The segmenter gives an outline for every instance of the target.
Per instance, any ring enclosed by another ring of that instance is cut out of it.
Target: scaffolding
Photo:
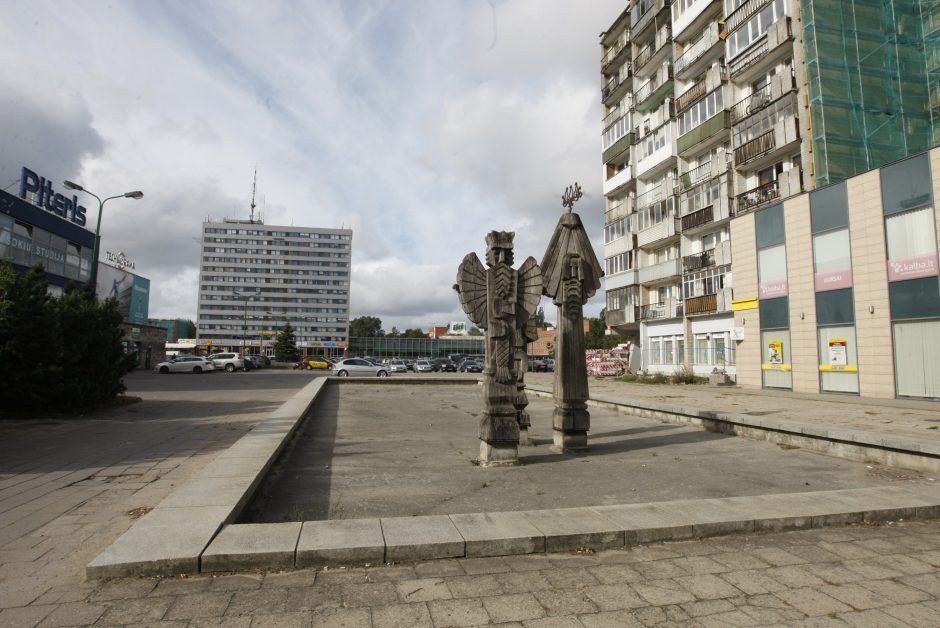
[[[826,185],[935,146],[940,132],[940,60],[937,43],[940,38],[940,2],[932,0],[801,0],[801,12],[816,186]]]

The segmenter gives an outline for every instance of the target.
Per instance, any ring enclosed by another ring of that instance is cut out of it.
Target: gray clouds
[[[309,3],[10,3],[0,33],[6,42],[0,61],[9,71],[0,80],[0,129],[4,142],[0,170],[4,186],[25,164],[56,179],[71,178],[104,195],[142,188],[146,198],[108,203],[102,233],[104,249],[126,251],[152,283],[151,314],[168,317],[195,317],[199,234],[204,217],[247,217],[253,169],[258,167],[259,201],[266,223],[353,228],[352,316],[374,315],[401,329],[463,319],[451,285],[460,259],[471,250],[483,254],[485,233],[492,229],[516,229],[518,257],[540,257],[562,209],[559,198],[566,185],[578,179],[587,194],[578,208],[599,249],[602,229],[598,34],[623,10],[623,1],[545,3],[534,0],[503,2],[330,2]]]

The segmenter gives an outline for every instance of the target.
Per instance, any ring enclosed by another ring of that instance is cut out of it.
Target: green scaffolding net
[[[937,145],[940,134],[940,54],[937,49],[940,36],[940,2],[934,0],[801,0],[801,10],[816,183],[816,187],[839,181]]]

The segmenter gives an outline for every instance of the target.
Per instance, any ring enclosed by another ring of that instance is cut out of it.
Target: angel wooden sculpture
[[[535,312],[542,290],[541,272],[533,257],[528,257],[518,271],[512,268],[514,232],[493,231],[486,235],[487,249],[486,260],[488,269],[484,268],[476,254],[471,252],[465,256],[459,267],[455,289],[459,294],[462,307],[471,321],[480,328],[485,330],[484,411],[480,424],[480,466],[502,466],[518,464],[519,425],[517,415],[518,378],[515,346],[518,332]]]
[[[583,304],[599,290],[602,271],[578,214],[570,212],[573,204],[581,195],[579,187],[576,183],[573,189],[569,187],[564,197],[567,213],[562,214],[542,261],[543,291],[558,307],[558,321],[555,350],[553,434],[553,449],[561,452],[587,448],[587,433],[590,428],[590,415],[587,409],[588,388],[583,320]]]

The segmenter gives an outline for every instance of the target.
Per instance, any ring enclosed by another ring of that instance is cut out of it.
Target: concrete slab
[[[693,537],[692,523],[688,518],[670,509],[663,503],[633,504],[595,507],[591,509],[624,530],[626,545],[672,540],[685,540]]]
[[[196,478],[184,484],[159,504],[158,509],[197,507],[195,506],[225,506],[233,510],[237,510],[247,498],[247,493],[255,481],[255,477],[251,476],[217,477],[204,477],[196,476]]]
[[[381,523],[378,518],[364,519],[321,521],[312,521],[304,522],[297,547],[295,563],[298,568],[318,567],[328,565],[343,565],[380,564],[385,562],[385,543]]]
[[[220,478],[241,477],[245,476],[254,477],[264,470],[271,461],[271,456],[242,457],[223,454],[208,464],[198,475],[203,478]]]
[[[445,515],[429,516],[382,518],[381,522],[386,546],[386,562],[406,560],[424,560],[465,556],[465,542],[449,516]]]
[[[449,517],[466,543],[466,557],[480,557],[525,554],[546,551],[545,535],[526,518],[524,513],[506,512],[490,513],[455,514]]]
[[[234,524],[225,526],[201,555],[201,572],[234,571],[241,569],[280,569],[293,567],[295,553],[302,526],[301,522],[273,524]]]
[[[157,509],[152,511],[139,520],[135,525],[92,561],[86,568],[86,578],[106,578],[147,575],[193,573],[198,572],[200,556],[220,527],[230,509],[223,507],[197,507]]]
[[[545,536],[546,552],[556,552],[583,547],[590,547],[594,549],[621,547],[625,546],[625,534],[624,529],[600,514],[588,508],[570,508],[549,510],[527,511],[520,513]]]

